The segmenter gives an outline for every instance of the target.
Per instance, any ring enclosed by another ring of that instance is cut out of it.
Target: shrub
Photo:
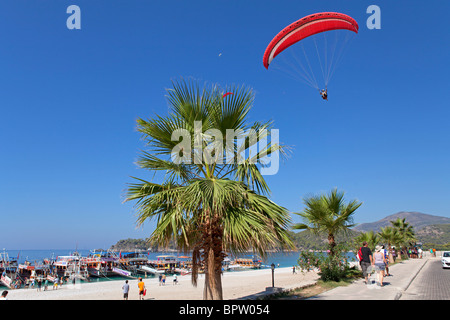
[[[342,250],[335,250],[335,254],[331,255],[327,253],[321,252],[303,252],[301,253],[297,262],[302,272],[314,270],[317,270],[321,280],[325,282],[328,281],[339,281],[348,278],[351,272],[351,268],[349,267],[346,255],[346,251]]]

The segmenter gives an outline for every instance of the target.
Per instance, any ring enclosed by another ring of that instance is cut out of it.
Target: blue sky
[[[291,157],[281,165],[278,174],[267,178],[275,202],[293,211],[301,211],[303,196],[328,191],[335,187],[346,192],[347,199],[358,199],[364,203],[355,216],[357,222],[371,222],[399,211],[416,211],[449,217],[448,200],[450,190],[449,105],[448,101],[450,30],[447,19],[450,3],[445,1],[305,1],[117,1],[5,0],[0,3],[0,180],[0,247],[12,249],[52,249],[108,247],[122,238],[145,238],[154,230],[151,222],[137,229],[131,202],[123,205],[124,191],[132,176],[148,178],[150,174],[137,168],[133,163],[143,146],[134,120],[168,112],[164,89],[171,86],[170,80],[181,76],[221,84],[244,84],[253,88],[257,94],[250,120],[273,120],[280,133],[280,140],[294,148]],[[262,56],[267,45],[274,35],[287,25],[306,15],[321,11],[337,11],[350,15],[359,23],[360,32],[352,41],[329,85],[329,101],[325,102],[309,86],[262,67]],[[381,30],[370,30],[366,27],[367,7],[376,3],[381,9]],[[76,3],[81,9],[81,30],[68,30],[66,7]]]

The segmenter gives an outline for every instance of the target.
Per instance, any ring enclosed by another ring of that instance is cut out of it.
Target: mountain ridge
[[[380,231],[381,227],[390,226],[392,221],[405,218],[406,222],[413,226],[416,231],[431,225],[450,224],[450,218],[441,216],[432,215],[414,211],[400,211],[374,222],[359,224],[351,230],[365,232],[372,230],[376,232]]]

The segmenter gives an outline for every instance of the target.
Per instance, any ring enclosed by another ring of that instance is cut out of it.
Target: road
[[[402,295],[400,300],[450,300],[450,269],[443,269],[440,259],[430,259]]]

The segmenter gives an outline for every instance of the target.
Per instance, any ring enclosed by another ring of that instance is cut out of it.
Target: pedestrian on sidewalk
[[[394,263],[395,263],[397,255],[396,252],[394,245],[391,249],[391,251]]]
[[[389,254],[388,250],[386,250],[384,245],[382,245],[382,249],[381,252],[383,253],[385,260],[385,270],[383,272],[383,276],[390,276],[389,271]]]
[[[364,279],[365,277],[365,284],[369,283],[368,282],[368,274],[370,270],[370,268],[373,263],[372,252],[368,246],[368,244],[365,240],[362,245],[364,245],[359,249],[361,250],[362,258],[360,262],[360,264],[363,274]]]
[[[375,249],[375,253],[373,255],[373,264],[378,274],[379,282],[381,287],[383,287],[384,271],[386,266],[386,262],[385,255],[381,252],[382,248],[380,245],[377,245]]]

